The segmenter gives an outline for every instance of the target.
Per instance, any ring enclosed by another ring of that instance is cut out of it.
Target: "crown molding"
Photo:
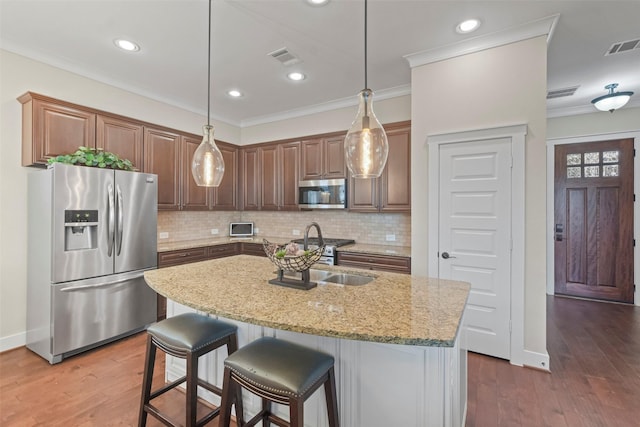
[[[602,112],[598,110],[590,103],[585,105],[571,107],[557,108],[547,108],[547,118],[555,118],[571,116],[594,113],[603,113],[612,114],[607,112]],[[640,99],[632,99],[623,107],[620,109],[636,108],[640,108]]]
[[[241,121],[240,126],[241,128],[274,122],[315,114],[358,105],[358,97],[356,95],[345,98],[335,100],[302,108],[294,109],[272,114],[250,118]],[[397,87],[375,91],[375,97],[378,101],[412,94],[410,85],[403,85]]]
[[[560,15],[556,14],[551,16],[532,21],[519,26],[472,38],[456,43],[411,54],[405,55],[404,57],[412,68],[460,56],[465,55],[540,36],[547,35],[547,44],[549,43],[554,31]]]
[[[5,40],[0,40],[0,49],[22,56],[28,59],[72,73],[84,78],[96,81],[149,99],[193,113],[206,117],[207,113],[206,108],[194,108],[189,105],[167,97],[163,97],[149,91],[142,90],[138,87],[131,85],[94,73],[75,64],[33,49],[26,49],[12,42]],[[238,127],[240,127],[240,122],[216,114],[212,112],[211,118],[218,121]]]

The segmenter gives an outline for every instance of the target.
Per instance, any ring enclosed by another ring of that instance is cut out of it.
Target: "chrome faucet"
[[[308,250],[308,237],[309,231],[312,226],[316,228],[319,242],[319,247],[322,247],[324,244],[324,242],[319,224],[315,222],[312,222],[306,227],[304,235],[304,244],[303,248],[305,251]]]

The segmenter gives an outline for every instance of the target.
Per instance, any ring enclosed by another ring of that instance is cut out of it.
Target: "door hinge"
[[[510,319],[509,324],[509,332],[512,332],[512,322]]]
[[[637,195],[633,194],[633,202],[637,201],[636,200],[636,196]]]
[[[633,239],[633,247],[637,246],[636,245],[636,241],[637,240]]]

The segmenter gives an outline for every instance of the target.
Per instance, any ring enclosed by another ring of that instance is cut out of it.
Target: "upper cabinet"
[[[142,124],[106,115],[98,114],[96,117],[97,122],[96,137],[96,148],[101,148],[106,151],[115,153],[121,158],[127,159],[131,161],[135,169],[141,170],[143,167],[143,128]]]
[[[348,191],[349,205],[349,210],[353,212],[411,212],[411,147],[410,122],[401,122],[384,126],[389,141],[389,152],[387,162],[381,176],[375,179],[360,179],[350,178]]]
[[[254,146],[241,149],[241,167],[243,203],[243,210],[298,210],[298,184],[300,177],[300,142],[288,142],[279,144],[271,144],[263,146]]]
[[[197,186],[191,170],[191,161],[196,150],[202,141],[202,138],[198,138],[190,136],[182,136],[181,141],[181,188],[180,208],[190,210],[209,210],[212,197],[212,188]]]
[[[74,153],[79,146],[96,147],[96,114],[90,111],[83,110],[73,105],[28,92],[17,99],[22,103],[23,117],[22,136],[23,140],[22,149],[22,166],[46,165],[49,158],[64,154]]]
[[[301,172],[302,180],[308,180],[346,178],[346,168],[344,158],[344,133],[333,136],[303,140],[301,144]]]
[[[167,130],[145,127],[144,130],[144,171],[148,173],[153,173],[158,175],[158,210],[176,210],[180,208],[180,149],[181,135]]]
[[[211,208],[215,210],[239,210],[238,195],[238,165],[239,149],[230,144],[216,142],[222,154],[225,164],[225,170],[223,178],[219,187],[213,189],[213,198]]]

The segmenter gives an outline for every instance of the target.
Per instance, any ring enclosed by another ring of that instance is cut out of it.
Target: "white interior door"
[[[468,350],[510,360],[511,240],[511,141],[508,137],[489,140],[444,144],[439,146],[439,230],[438,267],[439,277],[470,282],[472,287],[466,310],[464,326],[467,330]]]

